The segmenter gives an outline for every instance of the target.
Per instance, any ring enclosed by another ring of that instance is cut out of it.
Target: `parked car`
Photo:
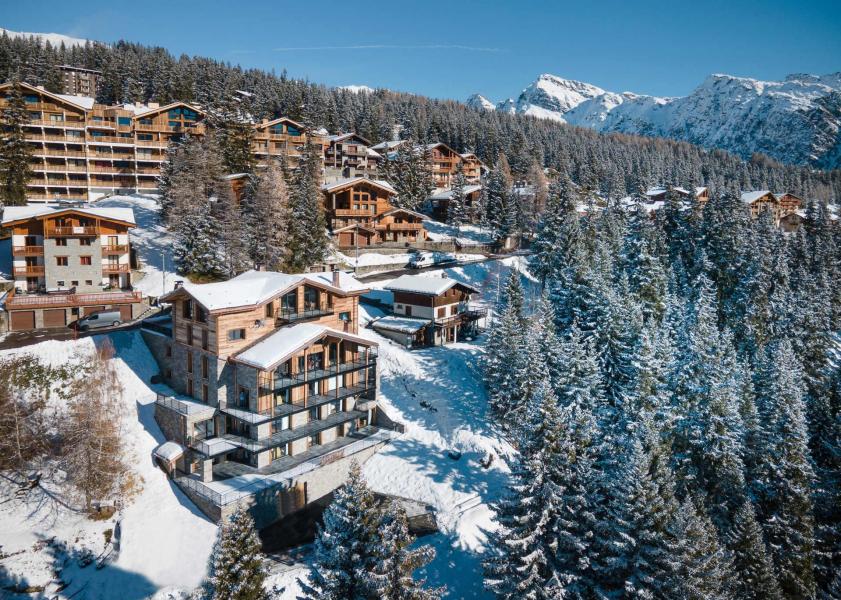
[[[102,311],[88,315],[78,320],[77,325],[78,329],[82,331],[86,331],[90,329],[96,329],[105,327],[118,326],[122,323],[120,311]]]

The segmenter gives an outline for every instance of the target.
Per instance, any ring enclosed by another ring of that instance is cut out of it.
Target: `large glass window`
[[[318,307],[318,299],[319,293],[316,289],[305,286],[304,291],[304,310],[316,310]]]
[[[282,311],[288,313],[293,313],[297,311],[297,292],[293,291],[293,292],[288,293],[282,297]]]
[[[118,124],[121,125],[131,125],[131,118],[129,117],[118,117]]]
[[[295,127],[291,125],[287,125],[287,131],[290,136],[300,136],[301,134],[299,130]]]

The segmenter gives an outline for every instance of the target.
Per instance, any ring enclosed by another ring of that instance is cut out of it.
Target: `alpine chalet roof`
[[[343,272],[339,272],[339,288],[333,286],[333,272],[321,272],[301,274],[288,274],[276,272],[250,270],[226,281],[202,284],[184,282],[181,287],[162,296],[160,300],[167,301],[183,290],[211,312],[256,306],[303,283],[307,282],[345,294],[366,291],[367,287],[352,276]]]
[[[389,331],[394,331],[402,333],[415,333],[430,324],[430,320],[417,318],[391,315],[380,318],[371,324],[374,329],[381,329]]]
[[[133,209],[125,207],[85,207],[77,208],[48,206],[50,205],[29,205],[25,206],[6,206],[3,212],[2,225],[23,221],[35,218],[41,218],[62,213],[78,213],[102,219],[119,221],[135,225]]]
[[[271,370],[297,352],[307,347],[326,335],[330,335],[359,343],[366,346],[377,346],[374,342],[320,325],[309,323],[301,323],[281,328],[277,330],[252,346],[234,355],[233,359],[238,362],[243,363],[264,371]]]
[[[321,189],[327,192],[331,192],[346,188],[359,183],[366,183],[385,190],[393,194],[397,193],[395,189],[387,182],[383,180],[370,179],[365,177],[356,177],[354,178],[347,178],[339,180],[333,183],[323,184]]]
[[[469,285],[448,277],[439,277],[416,275],[402,275],[385,286],[384,289],[391,291],[398,291],[437,296],[444,293],[453,287],[459,285],[464,287],[474,293],[478,293],[479,290]]]
[[[451,189],[446,189],[436,193],[432,195],[427,199],[431,200],[449,200],[452,198],[453,190]],[[463,193],[468,194],[473,193],[482,189],[482,186],[477,184],[473,184],[471,185],[465,185],[463,188]],[[516,189],[522,189],[521,187]]]
[[[771,194],[771,192],[767,190],[759,190],[757,191],[750,191],[741,193],[741,201],[747,204],[751,204],[757,200],[767,195]]]

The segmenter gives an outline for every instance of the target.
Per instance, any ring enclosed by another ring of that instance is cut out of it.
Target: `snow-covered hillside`
[[[56,33],[45,33],[19,32],[6,29],[0,27],[0,35],[5,34],[12,38],[22,37],[27,38],[34,37],[38,38],[43,42],[48,42],[53,46],[59,46],[63,43],[66,47],[77,46],[85,46],[90,40],[78,38]]]
[[[57,598],[75,597],[92,600],[116,598],[139,600],[174,587],[189,590],[198,585],[206,572],[207,563],[217,529],[152,462],[152,450],[165,439],[154,419],[155,390],[147,383],[158,368],[138,331],[113,333],[109,336],[115,349],[114,361],[122,387],[118,398],[124,408],[123,437],[136,475],[142,478],[142,491],[111,521],[92,521],[63,505],[60,497],[48,495],[37,488],[22,496],[3,480],[0,490],[0,548],[5,557],[0,565],[4,578],[15,578],[32,586],[45,586],[48,598],[54,596],[62,582],[69,584]],[[0,360],[15,354],[31,354],[45,364],[56,366],[92,355],[105,336],[96,336],[73,341],[48,341],[22,349],[0,352]],[[89,551],[96,557],[104,550],[104,532],[110,528],[118,543],[101,570],[91,564],[82,568],[78,559]],[[58,549],[61,544],[67,545],[68,553]],[[157,390],[172,393],[164,385]]]
[[[589,84],[544,74],[522,92],[516,102],[509,99],[496,105],[496,109],[556,120],[605,132],[621,132],[685,140],[709,148],[722,148],[746,157],[759,151],[784,162],[834,168],[841,166],[841,73],[820,76],[801,74],[790,75],[783,81],[764,81],[721,74],[711,75],[688,96],[669,98],[606,91]],[[467,102],[474,107],[477,95],[473,95]]]

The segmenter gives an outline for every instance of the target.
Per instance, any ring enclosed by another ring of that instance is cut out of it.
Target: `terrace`
[[[15,290],[11,290],[7,296],[5,302],[7,309],[66,307],[71,306],[84,306],[108,304],[127,304],[139,302],[143,299],[140,291],[125,291],[85,293],[78,294],[73,291],[49,293],[39,293],[17,294]]]

